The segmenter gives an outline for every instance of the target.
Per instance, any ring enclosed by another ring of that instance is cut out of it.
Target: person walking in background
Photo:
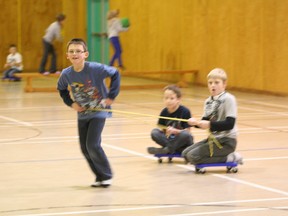
[[[14,76],[15,73],[19,73],[22,72],[23,68],[22,60],[22,56],[18,51],[17,53],[17,49],[16,45],[12,44],[9,47],[9,54],[7,57],[6,62],[4,66],[4,69],[6,69],[3,73],[2,81],[3,80],[18,81],[22,80],[21,79]]]
[[[43,47],[43,54],[39,70],[39,72],[43,74],[43,75],[47,75],[51,73],[60,73],[60,71],[57,71],[57,57],[53,43],[54,40],[62,41],[61,29],[62,29],[64,21],[66,17],[64,14],[60,14],[56,17],[56,21],[49,25],[49,26],[46,30],[46,32],[42,39]],[[49,54],[51,55],[51,63],[49,71],[46,71],[45,68]]]
[[[107,110],[111,109],[111,105],[119,93],[120,87],[120,74],[116,68],[95,62],[87,62],[85,61],[89,54],[85,41],[78,38],[74,38],[67,44],[67,57],[73,65],[63,70],[59,79],[57,88],[65,104],[73,108],[78,114],[78,129],[80,144],[82,152],[95,176],[95,182],[90,186],[95,187],[106,187],[111,185],[112,181],[112,173],[108,159],[101,145],[101,135],[105,124],[106,118],[111,117],[111,112],[107,112]],[[106,78],[110,78],[111,80],[109,90],[106,86],[105,81]],[[70,89],[73,96],[73,101],[70,95]]]
[[[108,25],[108,37],[110,42],[113,47],[114,51],[114,53],[110,61],[109,65],[112,66],[117,59],[119,68],[124,69],[126,68],[124,68],[121,56],[122,50],[120,41],[119,37],[119,33],[125,31],[126,31],[130,28],[126,27],[123,27],[121,23],[121,20],[118,18],[119,12],[120,14],[119,10],[111,10],[113,11],[109,11],[107,15]]]

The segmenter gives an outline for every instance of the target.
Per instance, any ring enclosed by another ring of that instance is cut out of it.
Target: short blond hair
[[[211,70],[207,76],[207,79],[216,79],[218,78],[223,80],[224,81],[228,80],[227,79],[227,75],[224,69],[220,68],[216,68],[212,70]]]
[[[112,10],[108,12],[107,15],[107,19],[109,20],[118,16],[119,14],[119,10]]]

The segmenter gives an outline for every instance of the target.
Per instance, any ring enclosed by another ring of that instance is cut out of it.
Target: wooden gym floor
[[[23,93],[23,82],[0,84],[0,123],[0,215],[15,216],[28,216],[87,215],[116,216],[132,215],[145,216],[163,215],[172,216],[218,215],[249,216],[253,215],[270,216],[283,216],[288,214],[288,98],[275,96],[231,91],[238,99],[238,118],[239,136],[238,151],[244,156],[244,165],[239,167],[239,173],[226,174],[224,167],[206,169],[207,173],[203,175],[194,173],[193,165],[186,165],[182,159],[174,159],[170,165],[165,159],[162,164],[158,164],[157,159],[146,153],[147,146],[157,146],[150,140],[150,130],[156,126],[157,118],[138,115],[126,115],[114,113],[114,117],[107,120],[103,135],[103,146],[109,158],[115,175],[113,185],[108,188],[91,188],[90,185],[94,179],[79,149],[75,112],[64,105],[57,93]],[[113,108],[117,110],[154,115],[158,115],[163,106],[161,89],[122,90]],[[203,101],[208,95],[206,87],[191,87],[183,89],[184,96],[182,103],[191,109],[194,116],[201,117]],[[196,142],[207,136],[204,130],[192,129]],[[143,83],[152,81],[125,79],[123,83]]]

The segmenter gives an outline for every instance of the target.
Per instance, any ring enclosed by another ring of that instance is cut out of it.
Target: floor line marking
[[[106,212],[125,211],[132,211],[139,210],[166,208],[177,208],[183,206],[181,205],[168,205],[170,206],[165,205],[165,206],[160,205],[158,206],[152,206],[154,207],[148,206],[132,208],[108,209],[101,210],[81,211],[71,212],[51,213],[36,214],[22,215],[19,216],[47,216],[66,215],[73,215],[86,213],[87,214]],[[186,216],[214,214],[230,213],[234,212],[253,211],[259,211],[273,209],[277,209],[284,210],[288,208],[287,206],[283,206],[281,207],[275,207],[267,208],[269,207],[259,208],[243,209],[237,210],[233,210],[215,211],[211,212],[191,213],[186,214],[168,215],[171,216]],[[269,199],[261,199],[249,200],[229,201],[200,203],[189,204],[194,206],[205,205],[212,205],[219,204],[236,203],[264,201],[271,201],[284,200],[288,199],[288,198],[273,198]]]
[[[230,181],[234,181],[234,182],[250,186],[261,189],[272,192],[280,194],[287,196],[288,196],[288,192],[287,192],[280,190],[264,186],[254,183],[253,183],[246,181],[238,179],[236,179],[226,176],[217,174],[213,174],[211,175],[215,176],[219,178],[222,178]]]
[[[183,214],[170,214],[165,216],[190,216],[207,215],[224,214],[240,212],[256,211],[260,211],[269,210],[269,208],[250,208],[248,209],[231,210],[216,211],[206,212],[189,213]]]
[[[260,185],[255,183],[251,183],[246,181],[232,178],[224,175],[216,174],[211,174],[211,175],[216,177],[221,178],[232,181],[242,184],[250,186],[256,188],[272,192],[287,196],[288,196],[288,192],[283,191]],[[119,147],[114,146],[107,144],[103,144],[107,147],[121,151],[127,152],[128,153],[133,154],[150,159],[157,159],[153,156],[150,156],[140,153],[130,150]],[[190,170],[196,171],[195,170],[195,168],[188,165],[176,165],[176,166]]]
[[[254,183],[253,183],[246,181],[229,177],[224,175],[216,174],[211,174],[211,175],[216,177],[221,178],[238,183],[260,189],[283,195],[288,196],[288,192],[283,191],[276,189],[264,186]],[[189,170],[195,171],[195,169],[194,167],[190,167],[187,165],[175,165]]]
[[[3,116],[0,116],[1,120],[2,119],[16,123],[20,125],[29,126],[34,126],[32,124],[27,122],[21,121],[11,118]]]
[[[66,215],[89,214],[95,213],[110,212],[128,211],[142,210],[151,209],[168,208],[173,208],[182,206],[180,205],[173,205],[169,206],[165,205],[163,206],[159,205],[161,206],[151,206],[143,207],[131,208],[127,208],[109,209],[98,210],[84,211],[69,212],[55,213],[49,213],[37,214],[21,215],[18,216],[51,216]]]
[[[201,205],[199,206],[208,205],[222,205],[238,203],[250,203],[254,202],[275,201],[288,200],[288,197],[282,197],[280,198],[268,198],[256,199],[240,200],[233,200],[225,201],[209,202],[193,203],[189,204],[192,205],[198,206]]]

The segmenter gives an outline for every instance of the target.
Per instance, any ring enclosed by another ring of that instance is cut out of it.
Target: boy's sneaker
[[[112,183],[112,179],[113,178],[101,181],[101,186],[104,187],[109,187]]]
[[[91,187],[105,187],[105,188],[110,186],[112,183],[112,179],[106,179],[108,180],[99,181],[95,181],[92,185],[91,183]]]
[[[61,74],[61,71],[56,71],[55,74]]]
[[[239,154],[241,153],[235,152],[230,153],[227,157],[227,158],[226,162],[235,162],[239,164],[243,165],[243,157]]]
[[[51,73],[48,71],[41,73],[44,75],[49,75]]]
[[[100,187],[101,186],[101,182],[99,181],[94,182],[92,185],[91,183],[91,187]]]
[[[169,149],[166,147],[162,148],[148,147],[147,150],[149,154],[167,154],[169,153]]]

